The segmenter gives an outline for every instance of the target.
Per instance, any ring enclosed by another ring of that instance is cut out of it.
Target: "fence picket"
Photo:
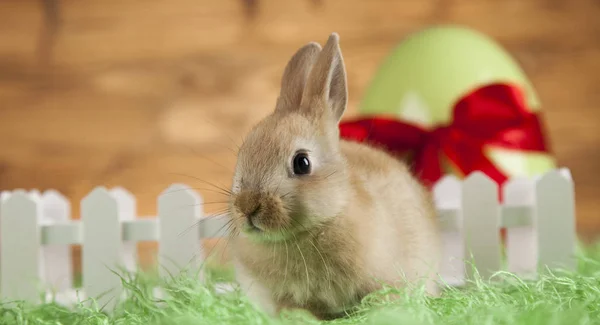
[[[119,219],[122,221],[131,221],[135,220],[137,215],[136,208],[136,198],[128,191],[121,187],[115,187],[110,190],[111,195],[117,200],[119,212]],[[126,269],[131,272],[135,271],[137,267],[137,242],[123,241],[121,249],[121,259]]]
[[[466,262],[473,263],[482,278],[487,278],[500,269],[501,264],[499,227],[500,223],[500,212],[498,200],[498,185],[481,172],[475,172],[468,176],[464,182],[462,187],[463,225],[463,231],[467,258]],[[467,275],[471,278],[473,275],[473,265],[466,266]]]
[[[573,181],[571,172],[570,171],[568,168],[560,168],[559,167],[558,172],[568,180],[571,182]]]
[[[82,265],[83,269],[83,285],[87,297],[95,299],[98,305],[111,309],[115,306],[121,293],[121,286],[120,279],[112,272],[119,272],[122,266],[121,255],[121,224],[119,220],[119,209],[117,200],[103,187],[98,187],[82,200],[81,209],[81,218],[83,225]]]
[[[202,249],[200,243],[200,232],[197,228],[200,220],[201,212],[201,197],[188,186],[180,184],[174,184],[162,193],[159,198],[158,203],[159,241],[159,274],[163,276],[178,275],[182,270],[186,270],[190,275],[197,270],[200,260],[203,256]]]
[[[0,286],[2,299],[17,300],[24,300],[30,302],[38,302],[39,298],[38,284],[43,270],[40,261],[41,254],[40,245],[40,234],[38,217],[39,211],[39,201],[24,191],[16,191],[11,195],[6,197],[0,206],[0,249]]]
[[[461,226],[462,222],[461,209],[461,201],[462,197],[460,181],[454,176],[449,175],[441,179],[433,188],[433,193],[435,204],[439,211],[453,211],[454,213],[448,216],[441,214],[440,219],[446,218],[451,220],[441,220],[442,224],[446,223],[450,223],[452,227],[448,230],[442,231],[442,257],[440,273],[442,274],[444,279],[447,284],[456,285],[463,283],[465,275],[464,250],[465,252]]]
[[[542,267],[575,269],[575,248],[576,240],[575,217],[574,192],[573,184],[569,177],[560,171],[551,171],[544,175],[536,184],[536,221],[538,256],[538,267]]]
[[[72,287],[73,283],[72,258],[70,245],[46,245],[42,247],[42,252],[44,263],[45,274],[41,279],[54,290],[61,291]],[[42,202],[42,225],[64,223],[70,220],[71,211],[69,201],[57,191],[53,190],[49,190],[44,192],[41,198]]]
[[[531,223],[526,226],[507,228],[506,248],[508,267],[508,271],[525,276],[533,274],[536,270],[537,250],[536,234],[533,222],[533,215],[529,214]],[[503,201],[506,206],[524,206],[531,207],[530,212],[533,211],[535,203],[535,190],[534,183],[531,179],[523,178],[514,178],[503,185]]]

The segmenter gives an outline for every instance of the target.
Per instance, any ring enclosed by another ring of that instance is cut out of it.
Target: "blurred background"
[[[309,41],[324,43],[331,32],[339,32],[348,72],[350,97],[349,116],[356,113],[359,101],[381,62],[407,34],[435,24],[455,23],[476,29],[494,38],[515,57],[533,84],[541,100],[551,143],[559,165],[570,168],[576,183],[577,225],[581,237],[590,241],[600,233],[600,75],[600,2],[595,0],[187,0],[1,0],[0,5],[0,191],[18,188],[58,189],[72,200],[74,217],[79,217],[79,201],[95,186],[123,186],[136,195],[140,215],[155,215],[157,195],[172,183],[182,182],[201,189],[209,213],[222,209],[224,197],[204,182],[229,187],[235,157],[233,150],[250,127],[273,109],[285,63],[297,48]]]

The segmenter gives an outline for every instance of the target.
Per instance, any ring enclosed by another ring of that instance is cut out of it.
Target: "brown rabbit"
[[[333,33],[323,48],[312,42],[299,49],[286,66],[275,111],[252,129],[239,150],[230,201],[230,211],[233,227],[232,240],[237,281],[250,298],[272,316],[282,308],[299,308],[308,310],[321,319],[337,317],[360,302],[361,298],[385,284],[402,286],[402,281],[425,281],[428,293],[437,294],[436,278],[440,256],[440,241],[435,212],[428,192],[413,178],[404,164],[384,151],[362,144],[340,140],[338,124],[347,105],[346,73],[339,45],[339,36]]]

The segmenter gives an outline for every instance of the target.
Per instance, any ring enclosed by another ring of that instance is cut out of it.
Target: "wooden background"
[[[560,165],[571,168],[576,184],[579,233],[588,239],[600,234],[600,171],[600,1],[594,0],[280,0],[115,0],[63,1],[1,0],[0,5],[0,190],[19,188],[58,189],[73,200],[73,211],[77,218],[80,199],[96,186],[124,186],[138,196],[138,212],[154,215],[156,196],[172,182],[183,182],[202,189],[208,213],[222,209],[223,196],[211,190],[205,182],[228,186],[234,159],[232,150],[250,126],[273,108],[284,63],[297,48],[310,40],[324,42],[331,31],[339,32],[347,66],[351,100],[349,113],[355,113],[357,104],[380,62],[405,35],[432,24],[457,23],[475,28],[495,38],[515,56],[532,81],[543,103],[552,143]]]

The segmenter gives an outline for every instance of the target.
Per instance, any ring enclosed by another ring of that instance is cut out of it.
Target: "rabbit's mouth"
[[[260,228],[252,226],[248,226],[243,229],[244,234],[248,237],[258,242],[268,243],[269,242],[273,243],[292,240],[298,240],[304,237],[304,235],[311,233],[306,229],[302,228],[286,229],[279,229],[261,230]]]
[[[281,216],[277,217],[263,214],[250,217],[246,217],[244,224],[242,227],[242,231],[246,236],[251,237],[260,241],[277,241],[286,240],[295,236],[298,231],[285,223],[277,223],[272,219],[283,219]]]
[[[248,218],[248,221],[246,225],[244,230],[247,232],[254,233],[258,233],[263,232],[263,230],[257,226],[251,221]]]
[[[309,233],[309,229],[301,223],[290,214],[286,213],[285,216],[257,215],[252,218],[247,218],[242,228],[242,232],[248,237],[261,242],[277,242],[298,239],[302,237],[305,233]],[[277,223],[272,220],[280,220],[282,223]]]

